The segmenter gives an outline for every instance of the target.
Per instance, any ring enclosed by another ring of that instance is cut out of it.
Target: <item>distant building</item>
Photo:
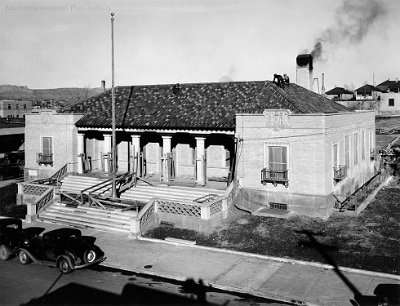
[[[381,95],[381,89],[368,84],[366,84],[358,88],[353,92],[346,90],[341,87],[336,87],[326,93],[326,97],[342,105],[354,110],[374,110],[377,116],[379,112],[380,103]]]
[[[400,83],[398,80],[392,81],[388,80],[381,83],[377,86],[381,91],[380,95],[379,112],[382,115],[400,115]]]
[[[381,89],[372,85],[366,84],[360,87],[355,90],[356,96],[356,100],[376,100],[379,98],[380,94],[382,91]]]
[[[325,94],[328,99],[335,100],[350,100],[354,99],[354,95],[355,96],[353,92],[345,89],[341,87],[336,87],[331,90],[327,91]]]
[[[7,100],[0,100],[0,118],[24,118],[26,114],[31,112],[32,110],[32,101]]]

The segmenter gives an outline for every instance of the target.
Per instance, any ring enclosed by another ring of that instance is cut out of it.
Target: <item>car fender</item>
[[[62,258],[64,258],[69,262],[70,266],[72,269],[73,271],[75,268],[74,260],[73,260],[70,255],[66,254],[62,255],[59,255],[56,260],[56,267],[58,267],[59,260]]]
[[[24,248],[18,248],[16,252],[14,253],[18,254],[21,251],[23,251],[29,256],[32,261],[36,263],[40,263],[41,261],[36,258],[30,251]]]

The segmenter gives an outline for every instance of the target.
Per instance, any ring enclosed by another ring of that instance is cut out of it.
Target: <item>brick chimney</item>
[[[312,91],[313,91],[313,58],[311,54],[301,54],[297,56],[296,61],[297,66],[296,67],[296,84]]]

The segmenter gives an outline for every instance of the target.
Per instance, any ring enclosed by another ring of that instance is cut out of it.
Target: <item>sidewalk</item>
[[[139,240],[130,238],[126,235],[99,231],[91,229],[81,229],[83,234],[96,237],[96,244],[102,248],[108,258],[103,265],[149,275],[154,275],[171,279],[184,281],[191,278],[197,282],[200,278],[206,285],[225,290],[251,294],[256,296],[288,302],[297,301],[302,305],[331,305],[352,306],[350,299],[354,299],[353,293],[329,266],[324,265],[292,261],[285,259],[274,260],[268,257],[196,246],[146,239]],[[394,284],[400,288],[400,276],[347,269],[343,273],[363,296],[375,297],[374,291],[379,284]],[[36,226],[43,227],[49,230],[63,226],[38,222],[23,225],[25,227]]]

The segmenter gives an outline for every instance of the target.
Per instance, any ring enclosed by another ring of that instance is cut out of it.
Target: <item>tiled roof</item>
[[[336,87],[331,90],[328,91],[324,94],[330,95],[347,94],[352,94],[354,93],[341,87]]]
[[[383,92],[387,92],[388,90],[392,92],[398,92],[400,88],[400,82],[398,81],[392,80],[394,81],[388,80],[386,80],[378,85],[377,87],[381,89]]]
[[[251,82],[203,83],[167,85],[123,86],[115,88],[116,116],[116,126],[123,128],[135,128],[158,129],[168,128],[177,129],[215,129],[230,130],[235,128],[235,113],[261,113],[266,109],[288,109],[297,114],[318,113],[327,113],[348,112],[347,108],[295,84],[286,85],[284,89],[269,81],[255,81]],[[79,127],[111,127],[111,89],[101,94],[80,102],[71,107],[68,111],[84,113],[86,115],[75,124]]]
[[[382,90],[380,88],[372,86],[372,85],[367,84],[362,86],[357,89],[356,90],[357,94],[369,94],[373,92],[371,91],[381,92]]]
[[[388,87],[391,92],[399,92],[400,90],[400,82],[398,81],[393,81]]]
[[[388,79],[389,80],[386,80],[378,85],[376,86],[388,86],[392,83],[396,81],[392,81]]]

